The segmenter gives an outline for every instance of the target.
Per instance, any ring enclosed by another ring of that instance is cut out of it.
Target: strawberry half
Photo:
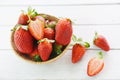
[[[28,28],[32,36],[37,40],[39,40],[43,38],[44,36],[44,22],[41,21],[37,19],[34,21],[30,21],[29,26],[28,24]]]
[[[29,24],[27,22],[29,19],[27,15],[28,14],[21,13],[18,20],[18,24],[25,25]]]
[[[60,19],[56,25],[55,30],[56,34],[55,35],[55,39],[58,44],[63,45],[64,45],[64,46],[69,44],[71,40],[72,34],[72,24],[70,20],[71,19],[64,18],[66,19]]]
[[[105,51],[109,51],[110,49],[110,47],[105,37],[101,35],[99,35],[96,33],[95,32],[95,37],[93,43],[94,41],[94,44],[100,48]]]
[[[47,61],[49,58],[52,52],[52,43],[50,42],[49,41],[47,38],[42,39],[44,40],[40,40],[40,43],[38,45],[38,51],[40,56],[42,60],[43,61]]]
[[[90,46],[88,42],[83,42],[80,38],[76,39],[78,38],[74,35],[72,36],[72,40],[73,40],[75,44],[73,45],[72,52],[72,63],[77,63],[84,55],[86,51],[86,48],[90,47]]]
[[[33,50],[33,38],[29,32],[29,31],[22,28],[24,26],[19,26],[19,29],[16,29],[15,33],[14,34],[14,41],[15,45],[19,52],[20,51],[22,53],[27,54],[31,53]]]
[[[87,72],[88,76],[93,76],[97,74],[102,70],[104,66],[104,62],[101,56],[101,58],[100,58],[94,57],[90,59],[88,63]],[[102,52],[98,53],[101,55]]]
[[[44,38],[53,39],[54,39],[55,33],[53,29],[51,28],[45,28],[44,31]]]

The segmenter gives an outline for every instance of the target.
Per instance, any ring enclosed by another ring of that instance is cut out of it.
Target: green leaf
[[[54,22],[52,23],[47,24],[47,26],[45,26],[53,29],[55,29],[56,23],[57,22]]]
[[[72,37],[72,39],[75,43],[77,41],[77,37],[73,34]]]
[[[83,39],[79,38],[78,37],[77,42],[81,42],[82,40]]]
[[[40,62],[42,61],[39,55],[35,55],[34,58],[35,61]]]
[[[103,54],[101,50],[98,54],[98,57],[101,59],[103,59]]]
[[[91,47],[89,46],[91,45],[87,42],[84,42],[84,46],[87,48]]]

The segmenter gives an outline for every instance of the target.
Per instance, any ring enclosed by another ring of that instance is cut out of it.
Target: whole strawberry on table
[[[13,49],[17,52],[17,54],[21,56],[26,59],[39,62],[44,62],[54,58],[60,55],[66,48],[69,44],[71,40],[73,30],[72,29],[72,24],[71,20],[67,18],[63,18],[59,19],[53,16],[45,14],[39,14],[36,10],[29,7],[27,12],[25,13],[23,10],[19,17],[16,25],[12,30],[11,42],[12,44]]]

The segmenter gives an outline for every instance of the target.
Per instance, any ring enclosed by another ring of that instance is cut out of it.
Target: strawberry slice
[[[94,44],[100,48],[105,51],[109,51],[110,49],[110,47],[105,37],[101,35],[99,35],[96,33],[95,32],[95,37],[93,43],[94,41]]]
[[[88,63],[88,65],[87,72],[88,76],[93,76],[97,74],[102,70],[104,66],[104,62],[102,58],[104,57],[96,58],[98,57],[93,57],[93,59],[92,57]],[[99,52],[100,56],[102,53],[103,52]]]
[[[27,54],[31,53],[33,50],[33,40],[34,40],[32,36],[29,32],[29,31],[22,28],[22,26],[19,26],[19,30],[18,27],[15,31],[14,36],[14,41],[15,45],[19,52],[20,51],[22,53]]]
[[[37,40],[39,40],[43,38],[44,36],[44,22],[41,21],[37,19],[34,21],[30,21],[29,26],[28,24],[29,27],[28,28],[32,36]]]
[[[84,55],[86,51],[86,48],[90,47],[90,46],[88,42],[83,42],[80,38],[76,39],[78,38],[74,35],[72,36],[72,40],[73,40],[75,44],[73,45],[72,52],[72,63],[77,63]]]

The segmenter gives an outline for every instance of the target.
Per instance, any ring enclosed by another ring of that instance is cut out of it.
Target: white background
[[[119,39],[120,31],[120,0],[0,0],[0,79],[16,79],[14,80],[23,79],[77,79],[92,80],[101,79],[99,80],[114,79],[120,79],[120,61],[119,63],[120,57],[120,37]],[[56,61],[48,64],[35,64],[27,62],[16,56],[11,47],[10,43],[10,39],[11,31],[10,31],[16,23],[21,10],[27,10],[28,6],[31,6],[37,10],[38,12],[43,13],[50,14],[59,17],[67,17],[72,19],[72,21],[76,24],[73,24],[73,30],[74,34],[78,37],[82,37],[84,41],[89,41],[91,44],[91,46],[84,56],[81,61],[80,61],[76,64],[72,64],[71,61],[71,48],[69,48],[65,55]],[[87,64],[90,58],[96,56],[100,49],[92,45],[93,36],[95,31],[99,33],[104,35],[107,39],[112,49],[108,52],[104,52],[104,58],[105,64],[104,68],[100,74],[96,75],[97,76],[91,77],[87,76]]]

